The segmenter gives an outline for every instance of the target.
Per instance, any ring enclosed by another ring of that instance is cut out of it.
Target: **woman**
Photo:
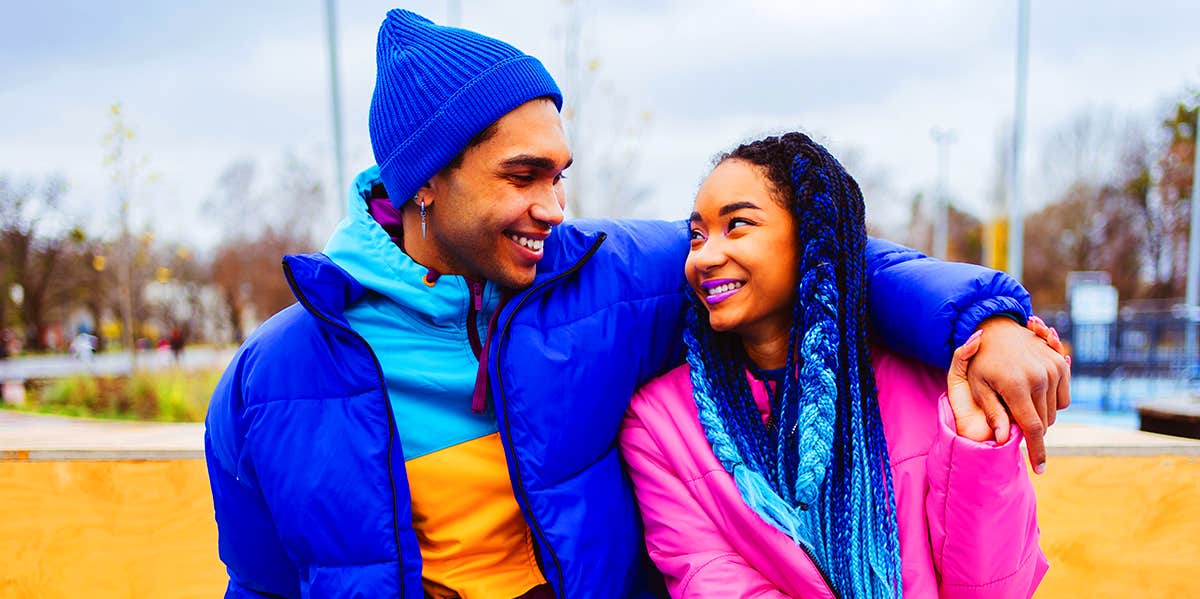
[[[961,382],[967,359],[979,348],[978,334],[957,350],[950,380],[955,401],[945,398],[946,374],[868,345],[863,247],[866,239],[862,196],[855,182],[826,150],[802,134],[792,133],[743,145],[721,159],[701,187],[696,199],[686,276],[697,297],[686,334],[687,363],[644,386],[634,398],[620,438],[645,521],[647,546],[674,597],[1030,597],[1048,566],[1038,546],[1034,494],[1019,452],[1020,436],[1016,426],[1003,446],[991,440],[992,431],[957,431],[954,414],[974,407]]]

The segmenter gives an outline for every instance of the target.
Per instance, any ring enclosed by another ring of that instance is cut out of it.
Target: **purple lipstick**
[[[726,299],[739,291],[743,285],[742,281],[731,279],[712,279],[714,280],[704,281],[700,285],[704,293],[704,300],[710,305],[714,305]]]

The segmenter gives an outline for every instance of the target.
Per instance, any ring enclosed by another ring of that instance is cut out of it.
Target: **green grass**
[[[58,379],[27,382],[26,404],[20,410],[61,415],[132,420],[176,422],[199,422],[203,420],[211,394],[220,377],[221,371],[194,371],[169,370],[154,372],[141,372],[132,377],[75,376]]]

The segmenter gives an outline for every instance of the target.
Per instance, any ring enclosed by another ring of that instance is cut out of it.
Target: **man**
[[[539,61],[502,42],[469,31],[435,26],[417,14],[389,11],[379,33],[377,82],[370,113],[371,140],[378,164],[356,178],[345,218],[322,254],[286,257],[283,268],[299,301],[267,322],[246,341],[215,391],[207,420],[206,453],[220,534],[220,553],[230,575],[227,597],[626,597],[654,594],[656,574],[646,564],[636,503],[617,454],[616,433],[633,389],[680,361],[684,291],[681,267],[689,245],[681,223],[600,221],[563,224],[562,174],[572,161],[559,116],[561,93]],[[877,331],[884,342],[945,367],[952,349],[979,326],[985,329],[984,349],[973,359],[973,385],[988,389],[989,426],[1002,426],[995,388],[1037,433],[1066,395],[1057,355],[1015,322],[1029,316],[1028,296],[1010,277],[978,267],[937,262],[877,240],[869,249],[876,323],[900,323]]]

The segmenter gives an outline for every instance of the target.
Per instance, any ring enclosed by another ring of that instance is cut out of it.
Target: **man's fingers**
[[[1013,416],[1024,435],[1031,465],[1038,474],[1044,473],[1045,469],[1046,455],[1044,442],[1045,426],[1042,416],[1032,409],[1031,405],[1025,403],[1018,408],[1010,404]]]
[[[1057,394],[1060,387],[1061,374],[1053,364],[1047,371],[1047,386],[1045,395],[1044,410],[1047,429],[1055,423],[1058,406]]]
[[[997,443],[1003,444],[1009,440],[1011,422],[1008,414],[1005,409],[1003,401],[993,389],[985,383],[979,382],[970,382],[972,397],[974,401],[983,411],[987,419],[989,428],[993,431]]]
[[[1006,404],[1024,431],[1025,427],[1017,416],[1018,412],[1023,411],[1019,406],[1015,406],[1022,398],[1027,397],[1035,413],[1042,423],[1043,429],[1048,427],[1049,423],[1048,409],[1049,401],[1047,397],[1051,387],[1050,375],[1047,370],[1037,369],[1030,373],[1025,379],[1010,381],[999,389],[1001,396],[1006,399]]]
[[[1046,454],[1044,442],[1044,435],[1040,432],[1035,435],[1026,434],[1025,439],[1031,465],[1037,474],[1044,474],[1046,470]]]
[[[1057,403],[1057,408],[1060,410],[1067,408],[1070,404],[1070,381],[1071,377],[1070,362],[1070,357],[1066,355],[1060,369],[1062,375],[1059,379],[1059,387],[1056,395]]]

